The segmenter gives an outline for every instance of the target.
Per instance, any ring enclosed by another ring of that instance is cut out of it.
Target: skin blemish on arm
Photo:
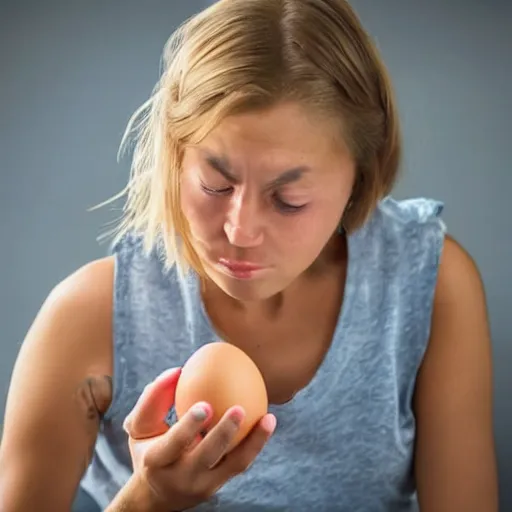
[[[98,429],[112,398],[112,377],[105,375],[103,376],[92,376],[87,378],[80,384],[75,393],[74,398],[74,402],[78,409],[78,414],[85,422],[85,427],[89,437],[87,447],[87,452],[84,456],[84,464],[87,469],[93,455],[94,448],[96,441]]]
[[[110,403],[112,395],[112,380],[110,376],[95,376],[93,377],[88,377],[78,388],[75,395],[75,400],[79,407],[82,413],[84,413],[86,418],[91,421],[101,421]]]

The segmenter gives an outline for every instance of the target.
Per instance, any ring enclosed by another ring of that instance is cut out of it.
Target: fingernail
[[[130,434],[131,421],[131,417],[129,416],[127,416],[124,421],[122,427],[124,431],[128,434]]]
[[[197,404],[192,407],[191,412],[192,415],[195,421],[202,421],[206,419],[208,416],[209,411],[206,405],[207,404]]]
[[[175,374],[176,372],[180,370],[180,368],[178,367],[174,367],[168,369],[164,371],[155,378],[153,382],[160,382]]]
[[[265,416],[262,421],[262,426],[269,434],[273,433],[276,427],[277,421],[275,416],[270,414],[266,416]]]
[[[240,407],[236,407],[230,414],[230,419],[237,427],[241,424],[243,419],[245,415],[245,413],[244,409]]]

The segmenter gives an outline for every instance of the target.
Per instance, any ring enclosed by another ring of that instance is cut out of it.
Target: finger
[[[276,425],[276,419],[274,415],[270,414],[266,414],[243,441],[234,449],[228,453],[224,460],[214,469],[212,477],[217,481],[224,481],[247,470],[261,451],[268,440],[274,432]]]
[[[238,406],[234,406],[228,410],[217,424],[208,432],[206,436],[193,451],[194,461],[193,465],[197,471],[203,471],[206,469],[211,469],[227,452],[231,444],[238,432],[241,424],[245,416],[245,412],[243,408]]]
[[[144,389],[135,406],[125,420],[123,426],[127,433],[134,439],[143,439],[160,435],[167,431],[169,428],[165,421],[171,408],[174,403],[176,386],[181,372],[181,368],[172,368],[162,373]]]
[[[167,433],[163,435],[151,445],[146,452],[145,457],[145,462],[148,466],[157,467],[162,467],[173,463],[185,452],[193,445],[197,443],[198,439],[213,415],[212,407],[208,403],[200,402],[190,408],[182,418],[169,429]]]

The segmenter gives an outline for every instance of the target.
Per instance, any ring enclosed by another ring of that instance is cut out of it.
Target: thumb
[[[124,430],[128,433],[131,438],[138,440],[158,436],[166,432],[169,428],[165,421],[171,408],[174,403],[176,386],[181,372],[181,368],[171,368],[162,373],[144,389],[135,406],[126,418],[123,425]]]

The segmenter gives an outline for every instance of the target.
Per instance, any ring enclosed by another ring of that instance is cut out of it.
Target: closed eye
[[[305,204],[301,205],[293,205],[283,201],[281,197],[277,193],[273,195],[273,202],[276,208],[282,213],[286,213],[290,214],[299,212],[306,206]]]
[[[201,187],[204,192],[210,195],[227,195],[231,192],[233,187],[215,188],[207,187],[205,184],[201,183]]]
[[[282,199],[277,192],[272,195],[272,199],[273,205],[280,213],[285,214],[290,214],[297,213],[305,208],[306,204],[299,205],[295,205],[288,203]],[[204,183],[201,183],[201,189],[207,194],[213,196],[226,196],[230,194],[233,190],[232,186],[220,188],[214,188],[206,186]]]

